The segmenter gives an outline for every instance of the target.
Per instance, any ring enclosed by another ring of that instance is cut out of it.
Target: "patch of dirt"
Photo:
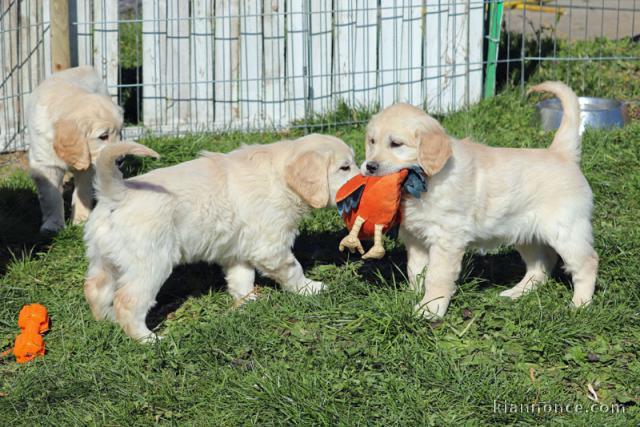
[[[17,152],[0,154],[0,180],[1,180],[7,177],[17,170],[28,170],[28,153],[23,151],[24,152]]]

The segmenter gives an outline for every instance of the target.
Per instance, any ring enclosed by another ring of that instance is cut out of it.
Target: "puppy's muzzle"
[[[371,161],[367,162],[365,167],[366,167],[367,172],[373,174],[377,172],[379,168],[379,163],[375,161]]]

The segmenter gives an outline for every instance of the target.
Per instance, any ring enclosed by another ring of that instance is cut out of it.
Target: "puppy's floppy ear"
[[[74,122],[70,120],[62,119],[54,123],[54,140],[53,147],[56,154],[68,165],[77,170],[85,170],[91,165],[91,157],[87,139],[82,135],[80,130]]]
[[[312,207],[317,208],[325,207],[329,202],[328,165],[328,159],[320,153],[313,151],[307,151],[295,157],[286,168],[285,175],[286,184],[307,203]]]
[[[418,140],[418,162],[428,176],[431,176],[437,173],[444,167],[452,153],[451,140],[444,132],[434,131],[436,132],[418,132],[416,136]]]

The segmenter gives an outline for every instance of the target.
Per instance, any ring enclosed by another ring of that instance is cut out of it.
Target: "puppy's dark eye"
[[[375,143],[375,140],[372,138],[370,138],[368,142],[372,145],[376,144]]]
[[[393,148],[396,148],[401,146],[404,145],[400,142],[394,141],[393,140],[390,142],[390,146]]]
[[[109,134],[108,133],[105,133],[101,134],[98,138],[103,141],[105,141],[109,138]]]
[[[350,165],[345,165],[347,166],[342,166],[340,169],[340,170],[345,171],[349,171],[351,167]]]

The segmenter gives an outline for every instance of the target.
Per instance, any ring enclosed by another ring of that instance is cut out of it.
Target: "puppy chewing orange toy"
[[[381,259],[386,254],[382,242],[382,234],[401,222],[401,203],[403,195],[407,193],[414,197],[419,198],[422,192],[427,191],[425,175],[420,167],[416,166],[408,169],[403,169],[395,173],[383,176],[368,176],[358,175],[350,180],[338,190],[336,197],[339,212],[350,232],[340,243],[339,250],[343,251],[346,247],[352,252],[357,249],[364,259]],[[374,245],[365,254],[360,239],[374,239]]]
[[[49,330],[49,319],[47,310],[42,304],[31,304],[23,307],[19,314],[18,325],[22,331],[17,337],[14,346],[12,350],[18,363],[24,363],[29,361],[38,356],[45,355],[45,345],[43,337],[41,335]]]

